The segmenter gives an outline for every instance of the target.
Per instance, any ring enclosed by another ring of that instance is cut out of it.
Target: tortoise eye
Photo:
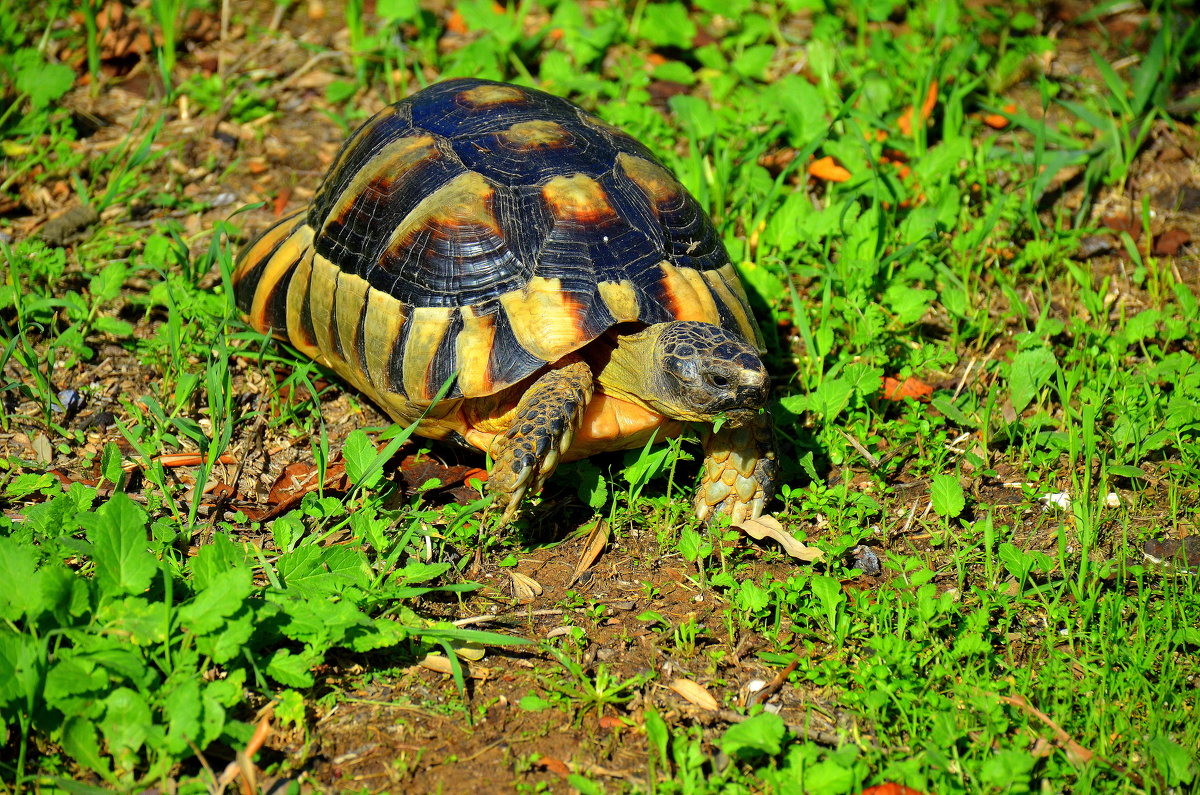
[[[722,375],[709,376],[709,383],[719,389],[726,389],[729,385],[728,379]]]

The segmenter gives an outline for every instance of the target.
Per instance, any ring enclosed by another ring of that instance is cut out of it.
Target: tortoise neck
[[[612,396],[657,413],[662,413],[662,408],[655,399],[661,390],[657,377],[658,373],[655,344],[666,324],[651,325],[640,332],[608,336],[604,338],[593,365],[596,371],[596,379],[603,391]]]

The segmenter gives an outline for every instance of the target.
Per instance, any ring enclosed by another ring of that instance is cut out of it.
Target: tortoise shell
[[[254,327],[289,340],[303,352],[333,367],[398,417],[430,403],[444,383],[452,379],[448,398],[482,398],[516,385],[615,328],[634,328],[677,319],[714,323],[762,348],[743,288],[712,223],[695,200],[644,145],[569,102],[537,90],[477,79],[457,79],[435,84],[383,110],[360,127],[343,146],[308,209],[280,221],[242,252],[234,276],[236,299]]]

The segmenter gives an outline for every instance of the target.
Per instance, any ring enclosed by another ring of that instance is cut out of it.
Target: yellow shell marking
[[[474,107],[482,107],[526,100],[526,94],[516,87],[501,85],[482,85],[456,94],[456,98],[465,104]]]
[[[382,196],[377,187],[372,193],[372,186],[387,187],[402,179],[410,171],[421,163],[439,156],[433,136],[425,136],[401,138],[390,143],[373,156],[367,164],[355,174],[327,215],[325,223],[326,229],[332,223],[344,223],[349,212],[358,201],[380,200]]]
[[[317,358],[321,355],[315,340],[311,339],[304,327],[302,315],[305,297],[311,288],[311,280],[315,250],[311,245],[298,265],[290,283],[286,306],[286,323],[288,340],[302,353],[310,358]]]
[[[360,389],[366,390],[369,386],[368,374],[360,371],[360,363],[356,352],[360,321],[366,304],[369,286],[367,281],[359,276],[342,271],[337,278],[336,322],[339,336],[349,371],[354,372],[353,383]]]
[[[458,336],[456,354],[459,368],[458,387],[465,397],[476,397],[490,394],[493,390],[493,383],[490,374],[490,362],[494,352],[495,314],[477,314],[474,306],[464,306],[461,311],[463,326]]]
[[[282,243],[266,265],[260,276],[249,314],[249,319],[252,326],[260,331],[269,331],[269,320],[266,316],[269,299],[279,281],[312,243],[313,236],[311,228],[301,221],[295,231]],[[285,329],[279,328],[275,332],[281,332]],[[267,236],[276,239],[272,233]],[[251,255],[257,252],[252,250]]]
[[[502,141],[513,149],[522,150],[557,147],[566,143],[571,139],[570,133],[557,122],[541,120],[534,120],[514,124],[499,135]]]
[[[678,320],[697,321],[720,324],[720,317],[708,286],[699,272],[691,268],[677,268],[664,261],[660,265],[664,274],[662,283],[673,317]]]
[[[330,169],[314,201],[318,201],[325,188],[339,183],[340,172],[346,165],[347,156],[355,154],[359,147],[359,143],[372,133],[381,125],[388,123],[399,111],[399,106],[391,105],[381,111],[366,122],[343,146],[338,159]]]
[[[429,402],[443,384],[430,382],[429,373],[430,365],[444,338],[451,319],[451,309],[436,307],[415,307],[408,322],[410,326],[403,356],[403,385],[411,403]]]
[[[367,322],[364,327],[363,347],[367,368],[367,377],[376,391],[381,394],[389,392],[388,375],[388,365],[405,321],[404,305],[396,298],[385,292],[372,288],[367,291]]]
[[[570,176],[553,177],[542,189],[543,195],[555,217],[561,220],[572,220],[584,223],[592,222],[611,217],[615,214],[603,189],[597,181],[584,174],[577,174]]]
[[[322,353],[317,360],[336,369],[337,363],[336,353],[332,344],[331,325],[335,321],[332,310],[337,280],[340,269],[323,256],[318,255],[313,258],[312,274],[309,290],[309,308],[316,344]]]
[[[561,280],[556,278],[533,277],[523,288],[501,296],[499,300],[507,315],[517,341],[534,356],[548,362],[556,361],[566,354],[578,348],[586,341],[583,331],[583,320],[586,314],[584,307],[562,290]]]
[[[232,276],[233,283],[237,283],[243,280],[258,263],[267,256],[283,238],[292,233],[298,223],[303,223],[302,212],[297,215],[280,221],[270,228],[254,243],[252,247],[243,253]]]
[[[635,288],[629,280],[601,282],[597,285],[601,297],[609,311],[617,322],[636,321],[640,317]]]
[[[412,239],[423,229],[444,230],[449,227],[478,225],[492,230],[499,237],[501,233],[491,210],[491,200],[494,190],[483,176],[475,172],[465,172],[419,202],[401,222],[389,239],[383,258],[385,263],[390,257],[396,257],[411,244]]]
[[[683,189],[679,182],[664,168],[648,160],[621,152],[618,156],[619,164],[628,177],[644,191],[656,205],[677,205],[680,201]]]

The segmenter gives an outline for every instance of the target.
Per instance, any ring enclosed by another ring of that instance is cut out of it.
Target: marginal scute
[[[271,310],[278,302],[275,298],[284,279],[290,280],[294,268],[299,262],[312,241],[312,232],[306,225],[301,224],[294,227],[294,231],[274,248],[260,273],[249,314],[251,325],[260,331],[282,332],[286,330],[286,316],[277,318],[271,317]]]
[[[341,341],[345,360],[358,375],[353,379],[361,388],[370,383],[366,373],[366,364],[364,347],[365,339],[363,334],[364,312],[367,307],[367,298],[368,284],[363,278],[342,271],[338,276],[336,288],[338,292],[336,305],[338,337]]]
[[[525,92],[513,86],[504,85],[484,84],[458,93],[457,98],[462,104],[474,107],[487,107],[526,100],[527,96]]]
[[[558,122],[543,120],[531,120],[514,124],[499,134],[500,139],[510,148],[519,151],[524,151],[547,148],[556,148],[569,144],[573,139],[571,133]]]
[[[363,340],[363,351],[367,366],[367,376],[371,384],[378,393],[385,394],[391,390],[388,369],[391,357],[400,339],[402,329],[409,312],[408,308],[392,296],[380,290],[368,289],[366,298],[367,304],[365,310],[368,320],[364,327]]]
[[[517,342],[532,355],[544,361],[553,362],[592,340],[586,333],[586,308],[576,296],[563,289],[562,280],[557,278],[533,277],[524,288],[502,296],[500,300]]]
[[[542,193],[554,217],[560,220],[571,220],[580,223],[593,223],[616,215],[602,186],[593,178],[584,174],[575,174],[570,176],[560,176],[552,178],[542,189]]]
[[[452,310],[438,307],[416,307],[407,322],[409,327],[403,355],[403,383],[409,400],[415,402],[429,402],[443,384],[432,384],[429,378],[431,365],[441,346],[451,322]]]
[[[323,353],[317,360],[329,366],[335,366],[334,354],[339,344],[335,340],[334,336],[337,332],[333,314],[336,283],[340,269],[333,263],[320,255],[314,258],[309,291],[309,310],[316,343]]]
[[[720,317],[710,291],[699,272],[690,268],[677,268],[664,261],[661,265],[663,276],[660,286],[663,300],[667,303],[671,314],[675,319],[699,321],[709,323],[720,324]]]
[[[457,357],[459,365],[459,375],[458,386],[465,397],[479,397],[491,394],[494,388],[490,361],[495,352],[496,312],[480,312],[479,307],[469,306],[462,309],[463,325],[457,340]]]
[[[322,356],[313,334],[311,319],[306,312],[311,286],[311,279],[314,259],[317,255],[311,245],[296,269],[289,285],[286,314],[286,324],[288,339],[300,352],[314,360]]]

